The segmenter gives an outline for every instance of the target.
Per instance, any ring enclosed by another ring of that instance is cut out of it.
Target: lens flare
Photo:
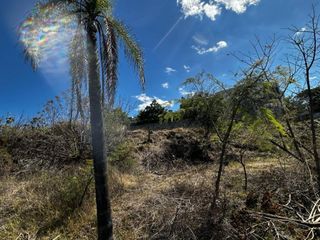
[[[75,33],[77,26],[76,16],[67,14],[63,6],[42,6],[37,8],[37,11],[29,18],[24,21],[20,28],[20,40],[25,47],[28,55],[40,65],[38,66],[48,72],[61,71],[61,68],[66,68],[68,59],[67,57],[69,44]]]

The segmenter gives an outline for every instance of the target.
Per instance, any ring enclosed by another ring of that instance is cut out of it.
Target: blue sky
[[[281,37],[289,33],[284,29],[291,26],[303,27],[311,10],[311,4],[317,2],[312,0],[217,0],[213,1],[197,0],[115,0],[115,15],[129,25],[133,33],[143,49],[145,57],[146,89],[143,95],[139,86],[137,77],[133,70],[126,62],[125,57],[121,55],[119,74],[118,97],[125,101],[129,101],[135,108],[142,107],[149,103],[153,98],[157,98],[162,103],[182,96],[181,81],[203,70],[213,73],[218,78],[230,85],[234,79],[233,75],[239,68],[239,62],[227,53],[250,50],[250,42],[257,36],[263,41],[269,39],[274,34]],[[32,116],[38,112],[46,101],[60,94],[71,86],[66,62],[61,61],[55,57],[49,59],[51,65],[34,73],[29,63],[25,62],[18,40],[17,29],[19,24],[25,17],[36,1],[32,0],[12,0],[3,2],[0,13],[0,115],[10,114]],[[284,42],[282,48],[286,47]]]

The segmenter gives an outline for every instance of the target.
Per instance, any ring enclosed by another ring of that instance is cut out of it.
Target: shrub
[[[116,147],[121,143],[123,142],[127,131],[127,127],[128,127],[130,121],[127,113],[125,112],[120,108],[114,108],[116,109],[109,110],[107,109],[104,113],[104,124],[106,140],[106,146],[108,153],[109,153],[113,152]]]
[[[13,167],[13,164],[12,157],[8,152],[6,148],[1,148],[1,145],[0,148],[0,176],[4,175],[10,171]]]
[[[28,125],[20,128],[8,127],[2,131],[0,139],[2,139],[2,144],[1,145],[6,148],[8,153],[12,156],[12,161],[17,164],[17,167],[27,170],[37,169],[39,167],[44,167],[46,168],[54,166],[62,166],[66,164],[70,164],[76,162],[80,163],[91,156],[91,150],[87,133],[82,127],[76,124],[70,125],[67,123],[61,123],[48,127],[33,127]]]
[[[115,149],[110,155],[109,158],[110,164],[115,167],[121,172],[128,172],[132,171],[136,162],[134,157],[133,154],[134,147],[133,147],[132,143],[126,142],[119,144]]]

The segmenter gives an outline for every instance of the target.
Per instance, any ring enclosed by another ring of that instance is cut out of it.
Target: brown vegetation
[[[200,141],[203,131],[199,129],[181,129],[156,131],[152,132],[152,139],[158,139],[152,143],[144,143],[147,134],[145,130],[138,130],[128,133],[128,140],[133,143],[132,154],[137,164],[133,165],[134,170],[129,172],[120,170],[122,165],[116,165],[111,169],[110,185],[112,196],[113,214],[115,229],[115,238],[120,239],[212,239],[256,239],[257,235],[265,239],[274,238],[278,233],[282,236],[290,236],[290,239],[299,239],[307,234],[308,228],[295,225],[288,226],[256,214],[258,212],[293,217],[297,211],[303,215],[313,206],[311,200],[313,191],[305,177],[303,165],[299,166],[293,163],[290,159],[251,152],[247,160],[248,184],[248,193],[243,190],[243,174],[239,163],[231,160],[224,172],[224,179],[221,190],[222,197],[217,202],[219,209],[215,214],[214,221],[210,221],[208,212],[213,196],[213,180],[216,176],[217,158],[213,149],[206,148],[210,156],[210,161],[189,161],[187,154],[194,154],[190,149],[180,158],[166,158],[167,151],[160,151],[170,146],[171,150],[178,146],[189,149],[195,140]],[[52,165],[50,169],[15,176],[15,170],[6,176],[1,176],[0,197],[0,239],[95,239],[96,228],[94,194],[91,171],[92,161],[56,167]],[[184,139],[182,145],[180,139]]]

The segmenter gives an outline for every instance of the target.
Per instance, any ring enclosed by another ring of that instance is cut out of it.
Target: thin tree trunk
[[[244,178],[245,182],[244,187],[245,192],[247,192],[248,184],[248,178],[247,174],[246,165],[243,159],[245,153],[244,152],[240,154],[240,163],[242,166],[244,173]]]
[[[223,142],[222,147],[220,154],[219,162],[219,166],[217,178],[215,184],[215,188],[213,201],[213,205],[214,207],[216,206],[216,202],[219,197],[220,189],[220,185],[222,174],[224,162],[225,154],[226,152],[227,142]]]
[[[102,110],[101,88],[99,76],[97,49],[97,44],[96,31],[92,25],[88,24],[87,34],[88,46],[89,79],[89,88],[90,110],[91,129],[94,166],[94,171],[96,194],[97,219],[98,231],[98,240],[113,240],[113,227],[111,213],[111,206],[108,188],[107,169],[107,163],[104,138],[104,132]]]
[[[219,162],[219,166],[218,175],[215,184],[215,188],[212,206],[211,208],[214,209],[216,206],[216,202],[219,197],[220,191],[220,185],[222,174],[225,156],[228,143],[231,132],[233,127],[234,121],[238,107],[240,104],[238,103],[236,107],[234,109],[232,113],[230,122],[227,130],[223,139],[222,146],[220,154]]]

